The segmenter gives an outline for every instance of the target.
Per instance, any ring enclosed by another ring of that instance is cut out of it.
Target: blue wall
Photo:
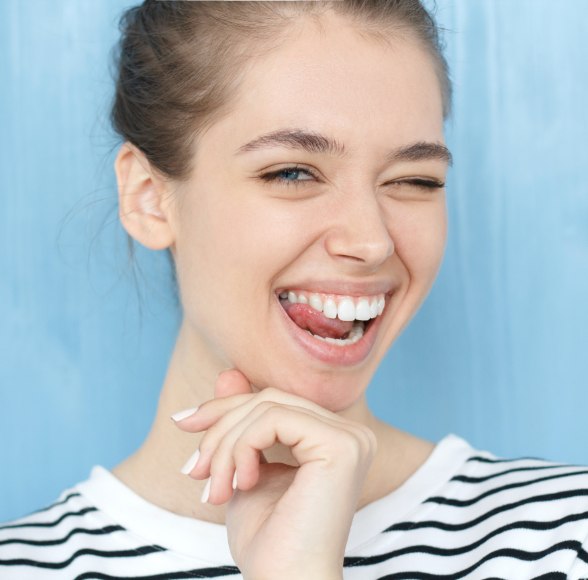
[[[448,54],[455,82],[455,116],[448,126],[448,141],[456,159],[448,190],[450,233],[445,263],[429,299],[380,367],[368,395],[379,417],[434,441],[451,431],[501,455],[527,454],[588,464],[588,355],[588,90],[586,32],[588,3],[583,0],[566,0],[565,7],[547,0],[439,0],[438,18],[447,29]],[[121,0],[3,0],[0,4],[0,456],[0,521],[21,515],[53,500],[62,489],[86,477],[92,464],[114,465],[138,446],[150,425],[178,322],[164,254],[141,252],[142,314],[127,261],[124,237],[116,219],[116,194],[112,163],[116,142],[108,131],[107,114],[111,88],[107,53],[117,37],[116,16],[129,3]]]

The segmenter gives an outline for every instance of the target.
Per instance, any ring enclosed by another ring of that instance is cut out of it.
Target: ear
[[[130,143],[126,142],[121,147],[117,155],[114,165],[117,180],[119,196],[119,217],[125,229],[131,237],[149,249],[158,250],[170,247],[174,242],[174,234],[170,219],[170,197],[167,184],[159,175],[155,173],[144,154]]]

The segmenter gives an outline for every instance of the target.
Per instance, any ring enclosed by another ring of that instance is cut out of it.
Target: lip
[[[315,338],[305,330],[299,327],[293,322],[279,302],[279,294],[275,294],[277,305],[283,317],[287,330],[301,349],[315,358],[330,365],[349,367],[362,363],[368,356],[372,350],[383,318],[387,312],[391,290],[386,295],[386,305],[383,312],[373,320],[361,339],[354,344],[342,346],[333,345]]]
[[[289,290],[294,291],[299,290],[314,293],[341,295],[357,297],[364,296],[372,296],[380,294],[389,294],[394,288],[394,282],[388,279],[382,279],[369,282],[361,282],[334,280],[322,280],[324,281],[311,280],[299,282],[292,286],[285,286],[277,289],[275,293],[279,296],[281,292]]]

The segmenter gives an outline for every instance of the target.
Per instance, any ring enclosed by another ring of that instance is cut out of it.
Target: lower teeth
[[[355,321],[347,339],[337,339],[329,337],[323,337],[314,334],[308,330],[306,331],[313,336],[313,337],[326,342],[340,346],[354,344],[360,340],[363,336],[365,328],[365,321]]]

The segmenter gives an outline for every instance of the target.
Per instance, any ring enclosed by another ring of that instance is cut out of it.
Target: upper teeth
[[[385,295],[381,294],[376,296],[357,297],[311,293],[303,291],[282,291],[279,296],[282,299],[286,299],[292,303],[300,303],[307,304],[316,310],[323,313],[325,317],[333,319],[338,318],[343,321],[363,320],[364,321],[374,318],[381,314],[385,305]]]

